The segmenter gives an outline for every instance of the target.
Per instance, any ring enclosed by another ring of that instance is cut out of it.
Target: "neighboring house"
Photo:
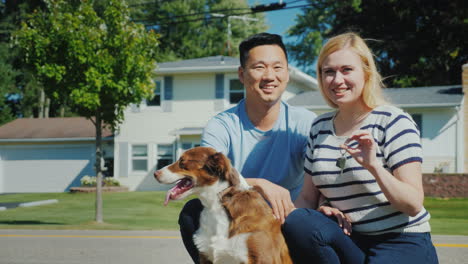
[[[81,117],[72,118],[55,118],[39,119],[25,118],[17,119],[0,127],[0,193],[29,192],[61,192],[68,191],[71,186],[80,186],[80,178],[86,175],[95,175],[94,167],[95,159],[95,127],[91,121]],[[103,144],[104,152],[108,160],[112,160],[113,150],[113,137],[111,131],[103,130]]]
[[[160,186],[153,178],[153,171],[172,162],[185,150],[200,144],[201,133],[207,121],[216,114],[231,107],[244,96],[244,90],[237,77],[238,59],[219,56],[158,64],[155,97],[151,100],[128,108],[125,114],[125,120],[115,135],[105,129],[103,133],[103,151],[108,169],[106,173],[112,175],[131,190],[156,190],[167,189],[167,186]],[[68,191],[70,187],[79,186],[81,177],[95,174],[93,167],[95,160],[95,128],[91,121],[84,118],[17,119],[0,127],[0,193],[25,192],[59,192]],[[424,154],[423,172],[431,172],[438,170],[444,172],[468,172],[468,110],[468,64],[463,67],[463,92],[461,86],[452,86],[388,89],[384,90],[392,103],[402,108],[411,114],[420,127]],[[319,114],[331,110],[323,101],[315,79],[292,67],[290,67],[290,85],[282,98],[290,104],[304,107]]]
[[[160,186],[153,177],[154,170],[171,163],[185,150],[199,145],[202,131],[208,120],[216,114],[233,106],[244,97],[244,89],[238,78],[237,70],[239,66],[239,58],[216,56],[175,62],[160,63],[156,71],[156,86],[154,99],[137,106],[130,107],[125,114],[125,120],[115,137],[114,170],[114,175],[123,185],[127,186],[132,190],[149,190],[166,189],[168,186]],[[284,101],[299,93],[317,89],[316,79],[290,66],[290,81],[288,87],[283,96]]]
[[[464,101],[464,97],[461,84],[453,86],[420,87],[412,88],[388,88],[384,89],[386,97],[393,104],[403,109],[410,114],[418,125],[421,131],[421,138],[424,158],[423,163],[423,172],[431,173],[434,172],[456,172],[461,173],[467,170],[464,166],[464,160],[467,155],[463,149],[464,141],[468,136],[468,131],[464,130],[463,117],[468,114],[463,107]],[[324,101],[319,91],[311,91],[299,95],[287,101],[289,104],[304,107],[319,114],[332,110]]]

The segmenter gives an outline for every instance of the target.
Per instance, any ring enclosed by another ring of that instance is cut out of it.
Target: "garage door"
[[[79,186],[81,177],[85,175],[95,175],[93,168],[95,152],[94,154],[94,144],[77,144],[75,145],[44,145],[14,146],[2,147],[0,150],[1,164],[0,162],[1,175],[3,178],[3,187],[0,191],[4,193],[21,192],[61,192],[69,190],[70,187]]]

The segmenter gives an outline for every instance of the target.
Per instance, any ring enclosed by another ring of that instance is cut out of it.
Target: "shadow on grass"
[[[13,220],[9,221],[0,221],[0,224],[9,225],[64,225],[63,223],[45,222],[41,221],[29,220],[21,220],[15,221],[17,220]]]

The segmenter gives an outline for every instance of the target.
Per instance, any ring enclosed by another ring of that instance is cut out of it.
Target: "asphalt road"
[[[10,230],[0,229],[0,264],[88,264],[170,264],[182,264],[191,263],[177,231],[93,231],[71,230]],[[433,236],[433,241],[437,248],[440,264],[455,264],[468,263],[468,236]]]

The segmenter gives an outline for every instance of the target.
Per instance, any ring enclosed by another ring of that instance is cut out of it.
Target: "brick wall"
[[[444,197],[442,198],[451,197],[468,197],[468,174],[455,174],[429,173],[427,174],[423,174],[423,182],[424,192],[426,197]]]

